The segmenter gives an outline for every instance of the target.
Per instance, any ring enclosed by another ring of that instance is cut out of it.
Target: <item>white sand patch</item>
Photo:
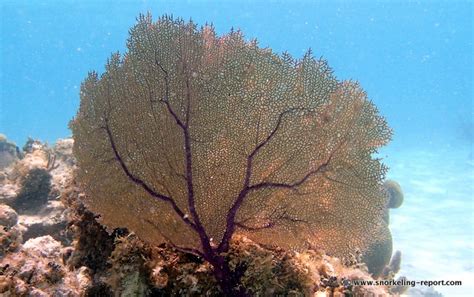
[[[394,249],[402,250],[402,266],[400,275],[404,275],[410,280],[462,280],[462,286],[437,286],[433,288],[445,296],[473,296],[474,286],[474,167],[469,164],[469,152],[465,150],[454,150],[433,152],[409,150],[401,152],[388,153],[390,170],[388,177],[399,182],[405,192],[405,200],[401,208],[390,211],[390,225],[394,239]]]

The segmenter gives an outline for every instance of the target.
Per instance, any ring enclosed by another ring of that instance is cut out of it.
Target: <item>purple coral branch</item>
[[[273,137],[276,133],[280,126],[284,116],[292,112],[299,111],[304,111],[307,109],[299,108],[291,108],[281,113],[279,116],[275,127],[267,137],[266,139],[262,141],[259,145],[257,145],[248,158],[253,159],[253,158],[263,146],[265,146]]]
[[[278,221],[288,221],[294,223],[309,223],[308,221],[292,217],[287,214],[284,214],[279,217],[278,217],[267,223],[262,226],[258,226],[254,227],[255,226],[249,226],[244,223],[240,222],[235,222],[236,227],[240,228],[247,231],[257,231],[272,228],[276,226]]]
[[[166,106],[168,111],[172,116],[178,125],[184,130],[186,126],[185,125],[179,118],[172,108],[169,102],[169,78],[168,73],[164,68],[158,61],[156,57],[156,52],[155,54],[155,63],[161,70],[164,74],[165,86],[165,92],[164,99],[160,100],[160,102],[163,102]]]
[[[187,80],[186,86],[187,94],[186,93],[187,101],[186,123],[183,129],[185,146],[186,177],[188,196],[188,207],[197,228],[197,231],[200,237],[205,256],[211,258],[215,256],[210,243],[210,239],[205,230],[200,219],[195,207],[195,199],[193,182],[192,161],[191,143],[191,139],[189,131],[189,120],[191,93],[189,83]]]
[[[267,182],[263,182],[250,186],[248,189],[249,192],[266,188],[275,188],[294,189],[299,186],[303,184],[305,182],[312,176],[324,171],[324,170],[327,166],[329,162],[330,161],[327,161],[319,166],[315,169],[309,172],[302,178],[298,181],[293,183],[283,183]]]
[[[278,118],[277,122],[274,129],[270,133],[265,140],[258,144],[252,152],[247,158],[247,165],[245,178],[243,187],[234,203],[227,214],[226,223],[226,229],[217,250],[219,252],[223,252],[228,249],[230,240],[235,230],[236,225],[235,218],[239,209],[250,192],[266,188],[283,188],[295,190],[312,176],[325,171],[335,152],[342,146],[343,142],[338,145],[331,154],[326,161],[315,169],[309,172],[302,178],[300,180],[293,183],[286,183],[264,182],[258,183],[254,185],[250,185],[250,180],[252,172],[253,159],[260,149],[262,149],[273,138],[280,126],[284,116],[291,112],[308,110],[301,108],[292,108],[281,113]]]
[[[160,193],[154,190],[142,180],[131,173],[129,169],[121,157],[116,146],[113,136],[108,124],[108,120],[109,119],[105,118],[105,129],[107,133],[109,140],[111,146],[114,153],[115,158],[119,163],[122,169],[129,179],[137,185],[141,187],[148,193],[153,197],[166,202],[171,205],[174,210],[183,221],[193,229],[197,231],[197,226],[188,218],[171,197]]]
[[[152,221],[149,219],[145,219],[145,222],[149,223],[151,225],[159,232],[161,236],[167,240],[169,245],[173,247],[174,249],[187,253],[193,254],[199,257],[206,259],[205,255],[197,249],[191,248],[182,247],[175,244],[173,242],[171,239],[161,232],[160,228]]]
[[[202,247],[206,258],[214,258],[214,254],[210,243],[210,239],[203,226],[195,207],[195,200],[193,180],[192,165],[191,139],[189,131],[190,110],[191,98],[191,92],[188,78],[186,81],[186,97],[187,103],[186,120],[185,124],[181,121],[169,103],[169,78],[168,73],[164,67],[160,64],[155,55],[155,63],[161,70],[164,74],[165,86],[165,97],[161,100],[166,106],[168,111],[183,131],[185,151],[185,166],[186,170],[185,174],[185,178],[187,186],[188,198],[188,207],[194,222],[194,229],[198,234],[200,238]]]
[[[264,140],[257,145],[252,152],[248,155],[247,159],[246,172],[244,181],[242,189],[239,194],[237,198],[228,212],[226,219],[226,229],[224,233],[223,237],[217,249],[219,253],[227,250],[229,246],[229,242],[235,230],[235,218],[238,211],[250,190],[250,180],[252,173],[253,159],[258,152],[272,139],[278,130],[282,122],[284,116],[292,112],[306,110],[299,108],[291,108],[281,113],[278,118],[275,127]]]
[[[264,218],[267,222],[260,226],[250,226],[246,224],[251,218],[244,219],[243,221],[236,221],[235,223],[236,227],[240,228],[247,231],[257,231],[265,229],[273,228],[277,225],[279,221],[287,221],[295,223],[309,223],[308,221],[296,218],[289,215],[286,209],[286,206],[281,206],[274,209],[271,214]],[[278,213],[279,210],[284,212]]]
[[[334,155],[345,142],[346,141],[342,141],[331,153],[325,162],[318,166],[316,169],[312,170],[299,180],[293,183],[283,183],[267,182],[263,182],[253,185],[249,187],[249,192],[266,188],[274,188],[295,189],[302,184],[307,181],[310,177],[319,173],[324,173],[327,167],[332,159]]]

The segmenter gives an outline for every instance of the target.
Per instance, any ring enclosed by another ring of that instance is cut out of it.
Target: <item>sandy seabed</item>
[[[402,265],[399,275],[404,275],[409,280],[462,280],[462,286],[435,286],[434,289],[446,296],[473,296],[474,288],[474,180],[474,166],[472,149],[467,148],[453,148],[436,151],[430,150],[410,149],[389,153],[386,161],[390,168],[388,177],[399,182],[404,190],[405,198],[403,205],[398,209],[391,211],[390,226],[393,235],[394,249],[402,250]]]

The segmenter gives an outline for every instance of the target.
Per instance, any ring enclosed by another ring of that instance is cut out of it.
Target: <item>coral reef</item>
[[[70,214],[73,210],[67,208],[59,198],[60,194],[70,188],[72,184],[74,167],[71,154],[62,154],[66,147],[62,145],[56,156],[55,148],[50,148],[37,141],[31,141],[30,145],[25,149],[23,158],[15,161],[1,171],[3,178],[0,182],[0,216],[0,253],[1,257],[0,266],[0,296],[80,296],[91,284],[91,275],[85,266],[71,271],[66,264],[71,252],[72,247],[63,247],[72,243],[72,232],[68,232],[67,227],[72,218]],[[70,139],[69,152],[72,146]]]
[[[226,259],[230,263],[231,269],[241,274],[241,284],[251,296],[315,296],[319,293],[330,293],[351,294],[355,296],[365,296],[364,294],[388,295],[389,287],[347,287],[344,281],[359,279],[372,280],[366,266],[361,263],[346,263],[336,258],[311,250],[302,253],[280,249],[268,249],[252,241],[244,236],[236,236],[232,241]],[[155,296],[223,296],[212,273],[212,266],[198,257],[178,251],[169,246],[153,247],[139,240],[134,234],[120,238],[111,257],[112,267],[108,275],[107,282],[114,292],[126,295],[129,291],[140,292],[140,296],[150,295]],[[328,285],[329,279],[333,279],[333,285]]]
[[[392,237],[389,232],[386,236],[377,242],[376,242],[369,248],[367,253],[365,253],[363,261],[367,264],[371,273],[375,276],[380,276],[384,277],[385,271],[390,261],[392,254]],[[384,208],[383,220],[388,227],[390,219],[390,209],[398,208],[402,205],[404,197],[401,187],[395,180],[385,180],[382,186],[383,191],[387,194],[388,199],[387,204]],[[401,257],[396,252],[394,256]]]
[[[4,177],[0,182],[0,203],[8,205],[15,209],[18,214],[19,227],[22,231],[23,241],[40,236],[49,235],[65,244],[71,243],[72,239],[66,228],[68,224],[70,210],[59,200],[61,193],[71,186],[74,177],[73,172],[75,167],[72,155],[72,139],[59,140],[54,147],[50,148],[46,145],[32,139],[30,145],[25,145],[24,156],[0,172]]]
[[[383,185],[384,189],[388,192],[389,198],[388,208],[398,208],[402,205],[404,198],[404,196],[401,187],[398,182],[397,182],[393,180],[386,180]]]
[[[9,166],[21,157],[21,153],[18,147],[12,142],[8,141],[5,135],[1,134],[0,135],[0,170]]]
[[[400,185],[399,184],[399,183],[393,180],[387,180],[383,183],[382,187],[383,191],[387,194],[388,198],[387,204],[385,208],[384,213],[383,219],[387,225],[388,223],[389,225],[390,217],[390,209],[392,209],[399,208],[402,204],[404,199],[404,195]]]
[[[61,201],[53,200],[47,203],[41,210],[33,214],[19,215],[19,223],[26,229],[23,234],[24,240],[44,235],[50,235],[57,240],[61,241],[63,244],[67,244],[71,242],[71,238],[66,229],[68,225],[69,215],[70,210],[65,207]]]
[[[73,151],[72,153],[74,142],[72,138],[67,138],[65,139],[61,139],[57,140],[53,149],[54,154],[56,158],[60,161],[64,162],[64,164],[68,168],[74,168],[76,161],[74,157],[73,156]]]
[[[16,197],[17,197],[17,193],[19,192],[20,187],[18,184],[10,182],[7,177],[7,173],[3,172],[0,171],[0,176],[1,176],[5,177],[0,181],[0,203],[3,204],[11,204]]]
[[[22,241],[22,234],[20,226],[18,226],[18,216],[14,209],[4,204],[0,204],[0,256],[2,257],[9,252],[16,251],[20,245]]]
[[[222,290],[228,294],[245,295],[241,287],[238,272],[232,271],[224,256],[229,250],[230,241],[235,234],[244,235],[258,243],[302,251],[310,247],[324,250],[334,256],[344,257],[358,249],[364,254],[371,272],[378,275],[390,259],[392,238],[384,217],[388,196],[382,185],[386,168],[373,154],[391,139],[391,130],[358,84],[351,81],[337,81],[325,60],[315,59],[310,51],[300,59],[295,59],[287,53],[276,55],[269,49],[259,47],[256,41],[247,42],[239,30],[218,37],[212,26],[197,27],[195,23],[164,16],[153,22],[151,15],[141,15],[130,31],[125,55],[113,54],[107,62],[104,75],[91,71],[81,85],[81,103],[78,113],[70,124],[74,139],[74,153],[78,161],[78,179],[86,194],[87,208],[100,215],[101,222],[111,229],[125,227],[153,245],[165,242],[204,258],[210,264]]]
[[[62,222],[68,225],[68,234],[58,238],[40,233],[28,239],[22,239],[30,227],[23,223],[36,215],[19,215],[9,206],[0,203],[0,243],[0,296],[170,296],[222,296],[211,265],[200,257],[177,249],[167,244],[156,246],[143,241],[134,234],[121,229],[108,231],[96,221],[97,217],[83,206],[84,194],[76,184],[74,176],[75,163],[70,150],[55,156],[56,168],[50,171],[52,187],[56,187],[60,200],[50,200],[47,205],[54,201]],[[347,287],[344,280],[359,279],[373,279],[360,259],[338,259],[314,250],[299,252],[261,245],[242,235],[233,237],[225,257],[232,270],[239,276],[241,284],[252,296],[318,296],[322,294],[373,294],[391,294],[388,287]],[[30,154],[45,155],[37,150],[56,152],[42,145],[37,149],[26,153],[25,159],[34,161]],[[49,216],[45,206],[37,215],[37,220],[42,221],[41,216]],[[19,176],[14,180],[6,174],[6,180],[13,183],[24,180],[25,176]],[[13,173],[18,164],[12,164],[7,173]]]
[[[20,192],[12,204],[12,206],[19,214],[27,212],[32,213],[36,212],[48,202],[48,199],[51,188],[51,174],[47,170],[40,168],[35,168],[30,170],[24,179],[21,184],[21,188]]]
[[[385,267],[389,262],[392,255],[392,238],[390,233],[387,236],[371,245],[367,252],[363,253],[363,262],[367,264],[370,273],[376,277],[380,276],[380,275]]]
[[[56,241],[50,235],[27,240],[17,253],[9,253],[0,261],[0,295],[5,296],[78,296],[90,285],[90,278],[84,269],[79,269],[71,272],[62,261],[64,249],[60,242]]]
[[[392,257],[389,264],[384,269],[382,275],[383,278],[387,279],[392,278],[399,272],[401,265],[401,253],[400,251],[396,251]]]
[[[77,204],[75,210],[74,215],[70,223],[71,224],[70,228],[75,235],[74,250],[68,263],[76,268],[83,266],[86,266],[94,272],[94,273],[103,271],[108,268],[107,260],[111,254],[115,247],[115,238],[117,234],[125,234],[118,231],[112,234],[108,233],[103,226],[98,223],[94,214],[86,210],[82,204]]]
[[[151,254],[151,249],[132,236],[122,237],[118,239],[115,248],[112,253],[109,260],[111,264],[111,267],[107,281],[113,291],[125,296],[147,296],[150,292],[151,285],[149,282],[149,272],[146,268],[146,264]]]
[[[8,174],[8,179],[13,182],[20,184],[24,178],[31,170],[36,169],[42,169],[47,170],[49,161],[50,152],[46,149],[46,145],[36,142],[28,151],[24,151],[24,157],[5,170]]]
[[[36,150],[41,149],[46,147],[47,146],[40,141],[34,139],[30,137],[29,136],[22,149],[22,151],[25,153],[31,153]]]
[[[16,224],[18,220],[18,215],[15,211],[15,210],[8,206],[3,204],[0,204],[0,225],[1,225],[7,228],[10,228]]]

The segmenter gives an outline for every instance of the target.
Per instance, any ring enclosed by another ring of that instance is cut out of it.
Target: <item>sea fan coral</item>
[[[149,242],[156,244],[167,242],[181,250],[193,253],[207,260],[214,267],[214,275],[225,294],[243,295],[239,273],[232,271],[224,256],[233,235],[239,232],[260,243],[295,249],[315,247],[337,256],[347,255],[358,249],[367,254],[374,253],[373,249],[392,241],[383,218],[388,199],[381,187],[386,167],[370,156],[390,139],[391,131],[356,82],[338,82],[325,61],[314,59],[310,51],[299,61],[285,53],[280,56],[265,48],[259,48],[256,41],[246,42],[238,30],[218,38],[210,25],[198,29],[192,21],[188,23],[165,16],[153,23],[150,15],[142,16],[131,30],[127,44],[128,52],[123,55],[113,53],[102,76],[92,71],[82,84],[80,110],[71,125],[75,141],[74,150],[80,169],[78,176],[86,192],[88,206],[102,216],[103,223],[110,227],[127,227]]]

